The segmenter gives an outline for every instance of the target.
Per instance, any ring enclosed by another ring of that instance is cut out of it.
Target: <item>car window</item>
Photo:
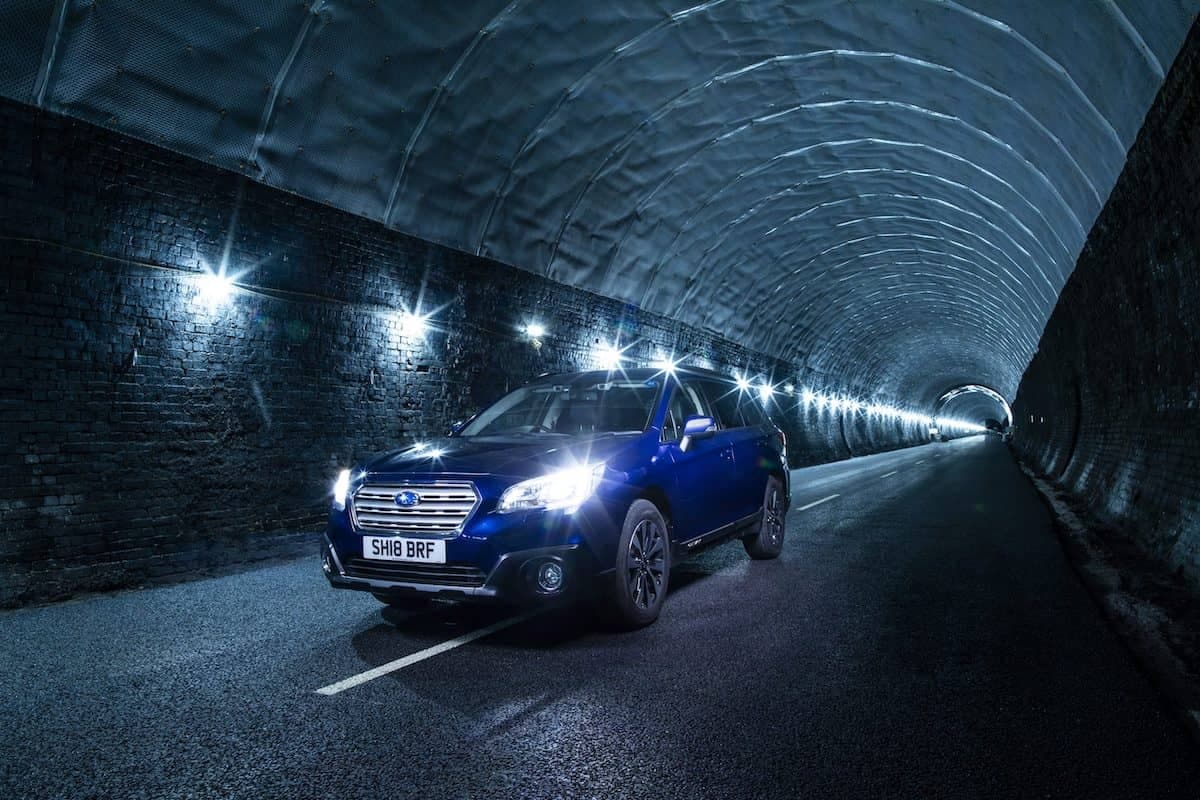
[[[753,392],[741,390],[734,385],[705,381],[704,388],[721,426],[725,429],[743,427],[755,427],[767,424],[769,419]]]
[[[743,427],[744,424],[739,406],[740,399],[745,393],[732,384],[728,384],[706,381],[703,386],[718,422],[724,429]]]
[[[702,395],[695,386],[689,383],[680,383],[674,389],[664,422],[662,440],[667,441],[676,441],[681,438],[685,421],[689,416],[704,415],[710,415]]]
[[[524,386],[507,395],[482,412],[458,433],[462,437],[530,434],[575,436],[609,432],[640,432],[646,429],[661,385],[654,381],[605,381],[583,380],[565,376]]]
[[[758,401],[752,396],[748,394],[743,397],[740,407],[741,412],[744,423],[749,426],[761,426],[767,424],[768,418]]]

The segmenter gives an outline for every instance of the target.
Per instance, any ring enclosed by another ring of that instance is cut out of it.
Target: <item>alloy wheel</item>
[[[662,591],[665,562],[665,539],[662,528],[652,520],[644,519],[637,524],[631,537],[627,557],[627,576],[630,598],[639,609],[651,608],[657,601]]]
[[[764,512],[763,529],[763,534],[766,544],[773,549],[782,543],[783,529],[782,501],[778,487],[772,486]]]

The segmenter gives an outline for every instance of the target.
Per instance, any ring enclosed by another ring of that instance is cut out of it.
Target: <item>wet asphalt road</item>
[[[997,439],[973,438],[796,472],[786,551],[777,562],[751,562],[735,542],[676,566],[665,610],[657,625],[627,635],[608,632],[574,611],[552,611],[329,697],[314,690],[501,620],[497,613],[453,607],[412,615],[384,611],[369,595],[328,590],[314,558],[215,579],[0,614],[0,797],[286,797],[543,798],[558,797],[898,797],[1200,798],[1200,753],[1101,617],[1063,558],[1046,510]],[[804,511],[799,507],[836,493],[841,496]]]

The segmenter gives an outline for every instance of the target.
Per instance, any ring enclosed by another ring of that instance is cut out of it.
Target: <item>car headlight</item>
[[[338,511],[345,510],[347,497],[349,490],[351,480],[349,470],[342,470],[339,474],[335,482],[332,490],[333,508]]]
[[[496,511],[503,513],[536,509],[565,509],[573,511],[595,492],[604,473],[605,464],[600,464],[568,469],[518,483],[512,486],[501,495]]]

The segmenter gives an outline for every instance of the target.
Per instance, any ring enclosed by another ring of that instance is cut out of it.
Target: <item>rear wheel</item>
[[[785,522],[786,506],[781,482],[776,477],[769,477],[767,483],[764,496],[762,517],[757,531],[743,540],[746,551],[753,559],[774,559],[782,552],[785,531]]]
[[[632,504],[626,516],[617,548],[616,565],[609,589],[610,600],[609,609],[616,622],[626,628],[642,627],[654,621],[659,615],[668,589],[670,562],[670,548],[667,525],[661,513],[653,503],[640,499]]]

